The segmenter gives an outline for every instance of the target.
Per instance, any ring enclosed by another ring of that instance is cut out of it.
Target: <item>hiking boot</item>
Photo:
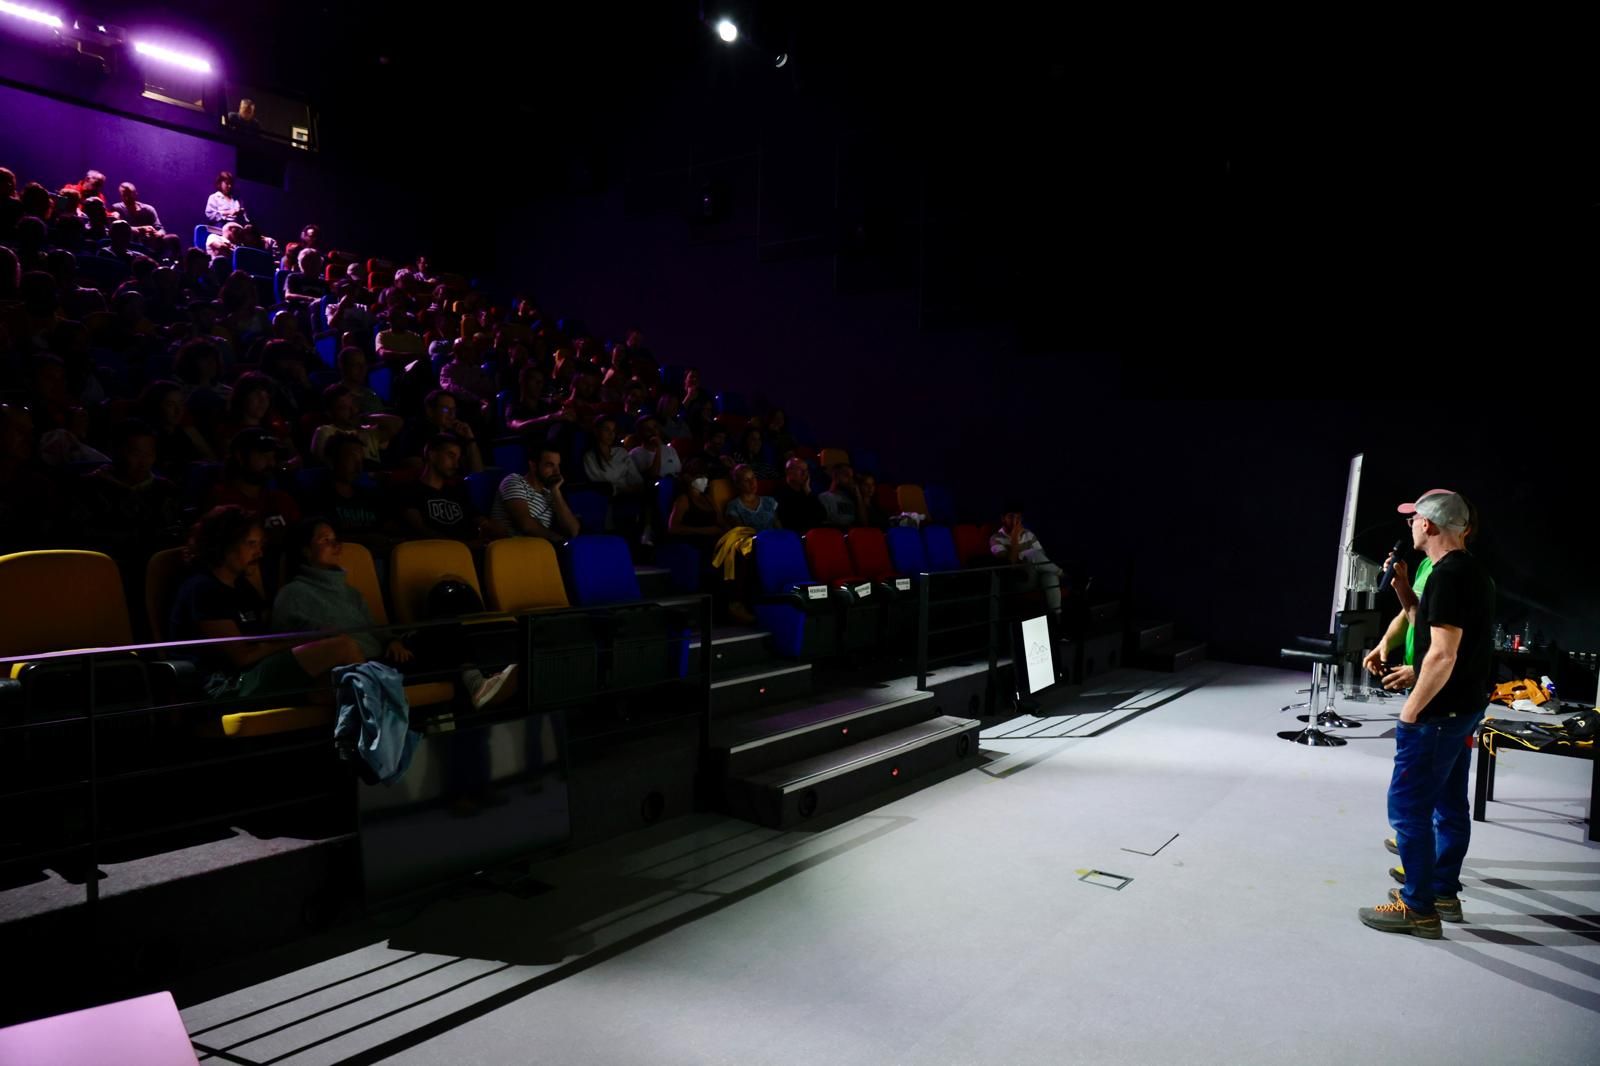
[[[1389,874],[1392,879],[1403,886],[1406,882],[1406,876],[1403,866],[1397,866],[1389,869]]]
[[[1396,838],[1385,838],[1384,844],[1385,848],[1391,853],[1397,855],[1399,854],[1397,842]]]
[[[1410,934],[1427,939],[1442,939],[1442,928],[1439,914],[1422,915],[1411,909],[1402,901],[1388,903],[1371,908],[1360,908],[1358,912],[1360,920],[1364,925],[1381,931]]]
[[[1450,897],[1436,896],[1434,900],[1436,912],[1442,921],[1458,923],[1463,921],[1462,905],[1459,897]],[[1401,902],[1402,895],[1400,889],[1390,889],[1389,894],[1390,902]]]

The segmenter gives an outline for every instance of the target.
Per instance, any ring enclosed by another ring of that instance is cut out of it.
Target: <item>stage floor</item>
[[[210,972],[176,990],[185,1021],[205,1063],[568,1063],[645,1064],[1130,1063],[1593,1062],[1600,1043],[1600,846],[1585,841],[1590,764],[1518,752],[1502,762],[1489,823],[1475,823],[1463,897],[1466,920],[1435,943],[1360,926],[1355,909],[1383,901],[1390,885],[1385,804],[1398,702],[1345,706],[1347,716],[1374,718],[1338,749],[1309,749],[1276,739],[1303,674],[1210,664],[1176,675],[1119,672],[1051,702],[1057,717],[999,723],[984,731],[982,766],[907,787],[879,808],[785,834],[710,815],[682,819],[532,868],[546,892],[474,890],[229,971]]]

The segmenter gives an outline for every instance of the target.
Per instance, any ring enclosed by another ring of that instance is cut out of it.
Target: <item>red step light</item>
[[[900,771],[898,767],[891,768],[891,777],[897,777]]]

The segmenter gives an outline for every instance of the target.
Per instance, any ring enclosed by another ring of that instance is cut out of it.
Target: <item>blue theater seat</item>
[[[767,530],[757,534],[753,553],[761,596],[754,608],[758,623],[772,634],[775,649],[781,654],[797,658],[831,655],[836,647],[835,610],[830,598],[829,585],[815,581],[807,564],[800,536],[791,530]]]
[[[922,529],[926,560],[931,571],[943,571],[960,570],[962,567],[951,530],[947,527],[940,525],[930,525]]]
[[[488,516],[498,489],[507,472],[497,467],[486,467],[483,471],[466,475],[463,481],[474,507],[480,515]]]
[[[929,564],[920,531],[910,527],[895,527],[888,530],[885,535],[890,556],[897,571],[906,575],[915,575],[932,569]]]

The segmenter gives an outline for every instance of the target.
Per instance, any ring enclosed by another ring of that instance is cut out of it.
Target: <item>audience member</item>
[[[216,180],[216,191],[211,194],[205,206],[205,217],[214,224],[219,226],[231,222],[243,224],[249,221],[247,213],[243,206],[233,193],[234,176],[231,172],[224,170],[219,173]]]
[[[469,494],[459,478],[463,452],[463,440],[451,433],[439,432],[426,442],[421,471],[416,480],[395,489],[397,507],[401,520],[412,535],[427,538],[455,539],[476,546],[508,534],[504,524],[479,514],[473,505]]]
[[[785,463],[783,484],[777,487],[773,495],[778,507],[777,513],[783,527],[803,534],[811,529],[827,524],[828,516],[822,504],[812,492],[810,470],[804,460],[793,458]]]
[[[831,469],[832,482],[830,490],[821,494],[818,498],[827,515],[827,524],[836,528],[847,529],[864,524],[867,511],[867,501],[863,499],[862,489],[855,481],[853,469],[848,463],[835,463]]]
[[[538,537],[560,543],[579,534],[579,522],[565,500],[563,491],[564,479],[560,470],[561,454],[558,449],[546,447],[538,450],[530,449],[527,474],[513,473],[506,476],[499,486],[491,513],[494,519],[508,527],[513,535]]]
[[[186,553],[197,572],[181,586],[170,615],[169,639],[181,641],[263,636],[273,631],[271,616],[259,585],[264,543],[262,526],[253,516],[237,507],[216,507],[195,523]],[[333,702],[329,677],[335,667],[365,661],[361,646],[347,634],[296,644],[283,641],[241,640],[180,650],[176,654],[196,661],[207,695],[215,699],[307,693],[317,702]]]

